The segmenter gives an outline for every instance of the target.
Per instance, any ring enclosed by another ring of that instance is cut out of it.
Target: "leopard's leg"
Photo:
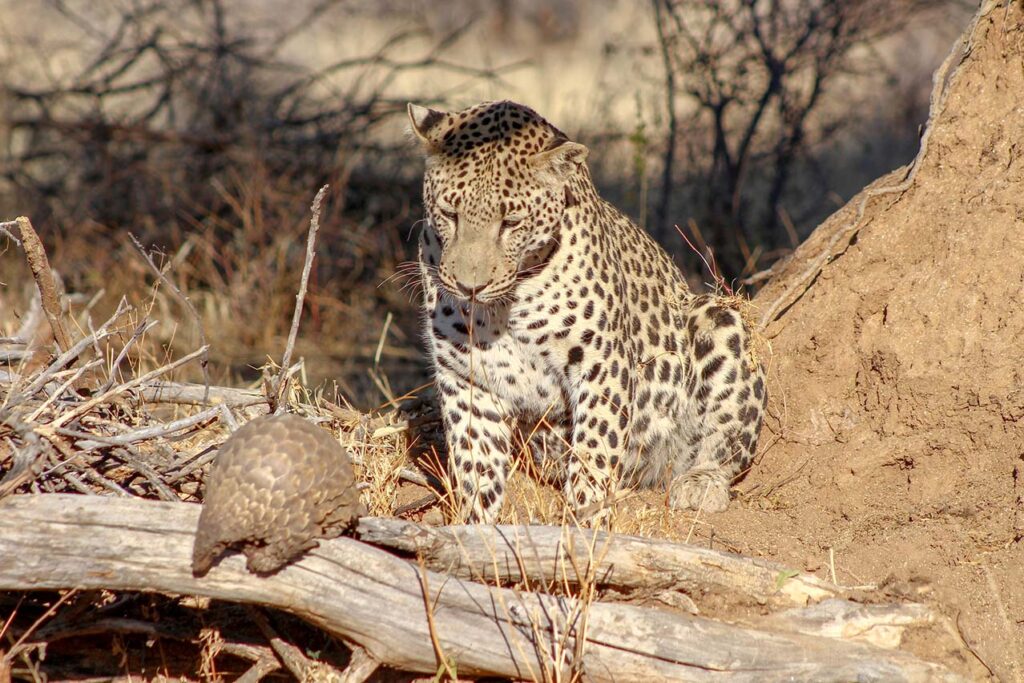
[[[440,399],[444,428],[449,455],[449,476],[455,498],[456,512],[459,519],[472,523],[481,522],[491,523],[495,521],[502,505],[510,464],[510,431],[495,396],[488,391],[455,374],[441,372],[436,378]]]
[[[632,365],[628,363],[621,343],[617,343],[607,359],[594,352],[589,359],[577,346],[569,352],[569,375],[572,382],[571,455],[568,462],[565,495],[581,520],[597,524],[609,516],[610,508],[606,503],[616,491],[626,449],[630,423],[630,407],[636,382]]]
[[[546,483],[565,486],[567,457],[571,449],[570,425],[564,420],[554,420],[550,416],[541,421],[525,421],[520,424],[519,430],[525,442],[531,462],[537,476]]]
[[[718,297],[707,295],[694,298],[687,317],[689,365],[686,378],[686,388],[695,425],[691,431],[689,447],[694,456],[689,468],[675,472],[670,497],[673,507],[700,509],[715,512],[725,510],[729,502],[729,487],[732,480],[748,468],[755,452],[767,396],[763,371],[751,355],[751,335],[740,314],[727,305]]]

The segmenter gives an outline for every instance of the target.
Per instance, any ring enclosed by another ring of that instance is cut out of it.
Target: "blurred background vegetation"
[[[974,8],[964,0],[448,0],[0,0],[0,221],[30,215],[81,319],[113,309],[122,294],[163,322],[152,334],[157,354],[176,355],[197,345],[197,330],[176,299],[160,287],[130,241],[133,234],[167,267],[168,277],[194,302],[207,337],[215,380],[232,383],[258,378],[257,368],[283,348],[302,264],[309,203],[320,185],[330,183],[299,348],[312,382],[331,379],[346,399],[373,406],[422,382],[415,301],[401,283],[387,281],[413,251],[422,164],[404,134],[406,101],[456,109],[487,99],[512,99],[530,105],[591,150],[590,164],[604,195],[654,234],[700,287],[708,277],[677,226],[700,252],[712,250],[727,281],[740,282],[790,252],[819,222],[874,178],[912,159],[926,114],[932,74]],[[24,323],[34,287],[17,248],[0,236],[0,337],[17,335]]]

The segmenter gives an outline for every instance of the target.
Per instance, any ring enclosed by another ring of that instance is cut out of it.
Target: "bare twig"
[[[426,619],[429,631],[430,639],[436,659],[438,675],[443,671],[451,681],[457,681],[458,677],[452,668],[452,663],[445,653],[438,636],[436,623],[434,617],[435,605],[431,597],[427,570],[422,556],[417,556],[417,562],[419,569],[417,575],[422,595]]]
[[[71,348],[70,338],[62,322],[62,307],[59,295],[45,250],[29,219],[23,215],[16,219],[25,255],[40,293],[42,305],[59,349],[64,352]]]
[[[32,356],[32,352],[28,351],[10,351],[0,350],[0,363],[2,363],[10,365],[18,363]]]
[[[220,417],[220,406],[214,406],[199,413],[164,424],[157,424],[140,429],[113,436],[103,436],[61,428],[54,431],[60,434],[80,439],[76,445],[83,450],[89,450],[106,446],[123,446],[151,439],[167,436],[196,426]]]
[[[122,384],[118,385],[71,410],[58,416],[50,423],[50,427],[54,428],[62,426],[82,415],[99,405],[108,401],[113,397],[122,394],[130,389],[143,385],[156,378],[207,354],[208,347],[204,346],[178,359]]]
[[[77,589],[71,589],[66,592],[38,618],[34,621],[31,625],[14,643],[8,652],[3,655],[0,659],[0,670],[9,666],[14,657],[17,656],[26,642],[46,620],[52,617],[60,606],[66,602],[78,592]]]
[[[204,466],[216,458],[218,451],[219,443],[212,443],[201,449],[190,459],[180,464],[175,473],[165,477],[165,482],[170,485],[173,484],[186,477],[194,471]]]
[[[116,381],[118,370],[120,366],[135,343],[148,331],[159,324],[159,321],[153,320],[145,320],[137,326],[132,335],[124,345],[116,358],[109,368],[109,372],[107,382],[101,387],[100,391],[106,391],[110,389]]]
[[[28,422],[33,422],[37,420],[39,416],[71,386],[77,383],[80,378],[88,371],[102,364],[102,359],[96,358],[71,372],[71,376],[50,393],[50,395],[26,418]],[[58,375],[54,375],[55,380]]]
[[[341,672],[325,662],[312,660],[304,654],[301,649],[281,638],[274,630],[261,610],[249,605],[245,611],[267,639],[271,647],[286,668],[300,681],[323,680],[332,680],[337,681],[341,679]]]
[[[140,396],[146,401],[156,403],[168,403],[186,405],[202,405],[205,401],[206,388],[202,385],[167,381],[156,381],[140,389]],[[249,408],[268,404],[266,396],[255,390],[239,389],[230,387],[210,386],[208,398],[215,404],[224,405],[230,408]]]
[[[231,433],[237,431],[240,425],[238,423],[229,407],[222,403],[217,406],[219,409],[221,418],[227,426]]]
[[[358,645],[350,644],[351,652],[351,656],[348,665],[342,673],[341,683],[362,683],[368,679],[380,666],[380,662],[375,658],[364,648]]]
[[[114,334],[113,325],[125,314],[132,309],[123,298],[114,313],[99,329],[77,342],[54,360],[44,371],[40,372],[26,388],[18,392],[16,398],[12,398],[12,402],[18,402],[26,400],[40,390],[52,379],[54,374],[68,366],[77,359],[79,355],[92,345]]]
[[[305,260],[295,306],[290,330],[279,373],[274,383],[273,411],[279,414],[285,407],[285,397],[289,380],[289,369],[300,322],[310,274],[315,253],[315,241],[319,226],[321,206],[329,186],[324,184],[315,196],[311,208],[311,217],[307,238]]]
[[[18,225],[17,221],[0,221],[0,234],[7,237],[12,240],[20,246],[21,242],[19,235],[16,235],[12,230],[18,230]]]
[[[200,316],[189,298],[167,277],[166,272],[158,267],[151,256],[143,247],[134,234],[129,234],[131,241],[159,281],[164,284],[194,320],[200,341],[200,346],[208,347],[207,340]],[[203,373],[204,384],[207,388],[207,392],[204,396],[204,404],[207,400],[210,381],[208,366],[209,359],[208,354],[204,352],[200,365]],[[140,334],[146,330],[136,331]]]
[[[281,668],[281,664],[273,650],[269,647],[240,643],[225,643],[220,646],[222,652],[253,661],[252,666],[236,680],[236,683],[257,683],[268,674]]]
[[[8,440],[8,446],[13,452],[13,463],[11,467],[0,481],[0,499],[9,494],[30,479],[38,475],[42,468],[42,464],[49,452],[44,442],[36,432],[26,423],[9,414],[0,413],[0,425],[5,425],[15,433],[25,446],[19,450]]]
[[[408,503],[396,507],[394,511],[394,516],[399,517],[406,514],[423,508],[441,499],[441,495],[432,491],[426,495]]]
[[[180,496],[161,480],[160,475],[144,462],[140,454],[130,447],[122,447],[111,450],[112,454],[142,476],[153,488],[162,500],[175,501],[181,500]]]

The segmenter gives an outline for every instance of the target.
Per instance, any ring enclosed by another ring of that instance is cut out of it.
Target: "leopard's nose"
[[[456,280],[456,285],[460,292],[466,296],[471,297],[475,296],[478,292],[482,291],[493,281],[489,279],[489,280],[481,284],[473,285],[467,285],[460,281]]]

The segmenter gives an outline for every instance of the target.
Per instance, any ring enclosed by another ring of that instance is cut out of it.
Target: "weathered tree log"
[[[574,527],[477,525],[465,526],[431,527],[400,519],[367,517],[361,519],[356,533],[362,541],[420,556],[430,569],[481,582],[519,583],[525,580],[540,585],[593,583],[600,587],[624,590],[677,590],[696,597],[709,593],[722,593],[732,602],[738,599],[787,608],[845,595],[842,587],[764,560],[667,541],[636,536],[608,534]]]
[[[246,573],[241,555],[228,556],[203,579],[192,577],[190,559],[199,506],[124,498],[61,495],[12,496],[0,502],[0,590],[61,589],[78,588],[169,592],[266,605],[290,612],[364,647],[375,659],[402,670],[436,672],[435,646],[461,675],[495,675],[532,680],[580,670],[587,681],[632,680],[838,681],[855,680],[916,681],[961,680],[946,669],[902,653],[834,639],[742,628],[705,619],[618,604],[586,604],[576,599],[494,588],[419,569],[415,565],[353,539],[334,539],[273,576],[264,578]],[[433,618],[428,621],[423,592],[425,587]]]

